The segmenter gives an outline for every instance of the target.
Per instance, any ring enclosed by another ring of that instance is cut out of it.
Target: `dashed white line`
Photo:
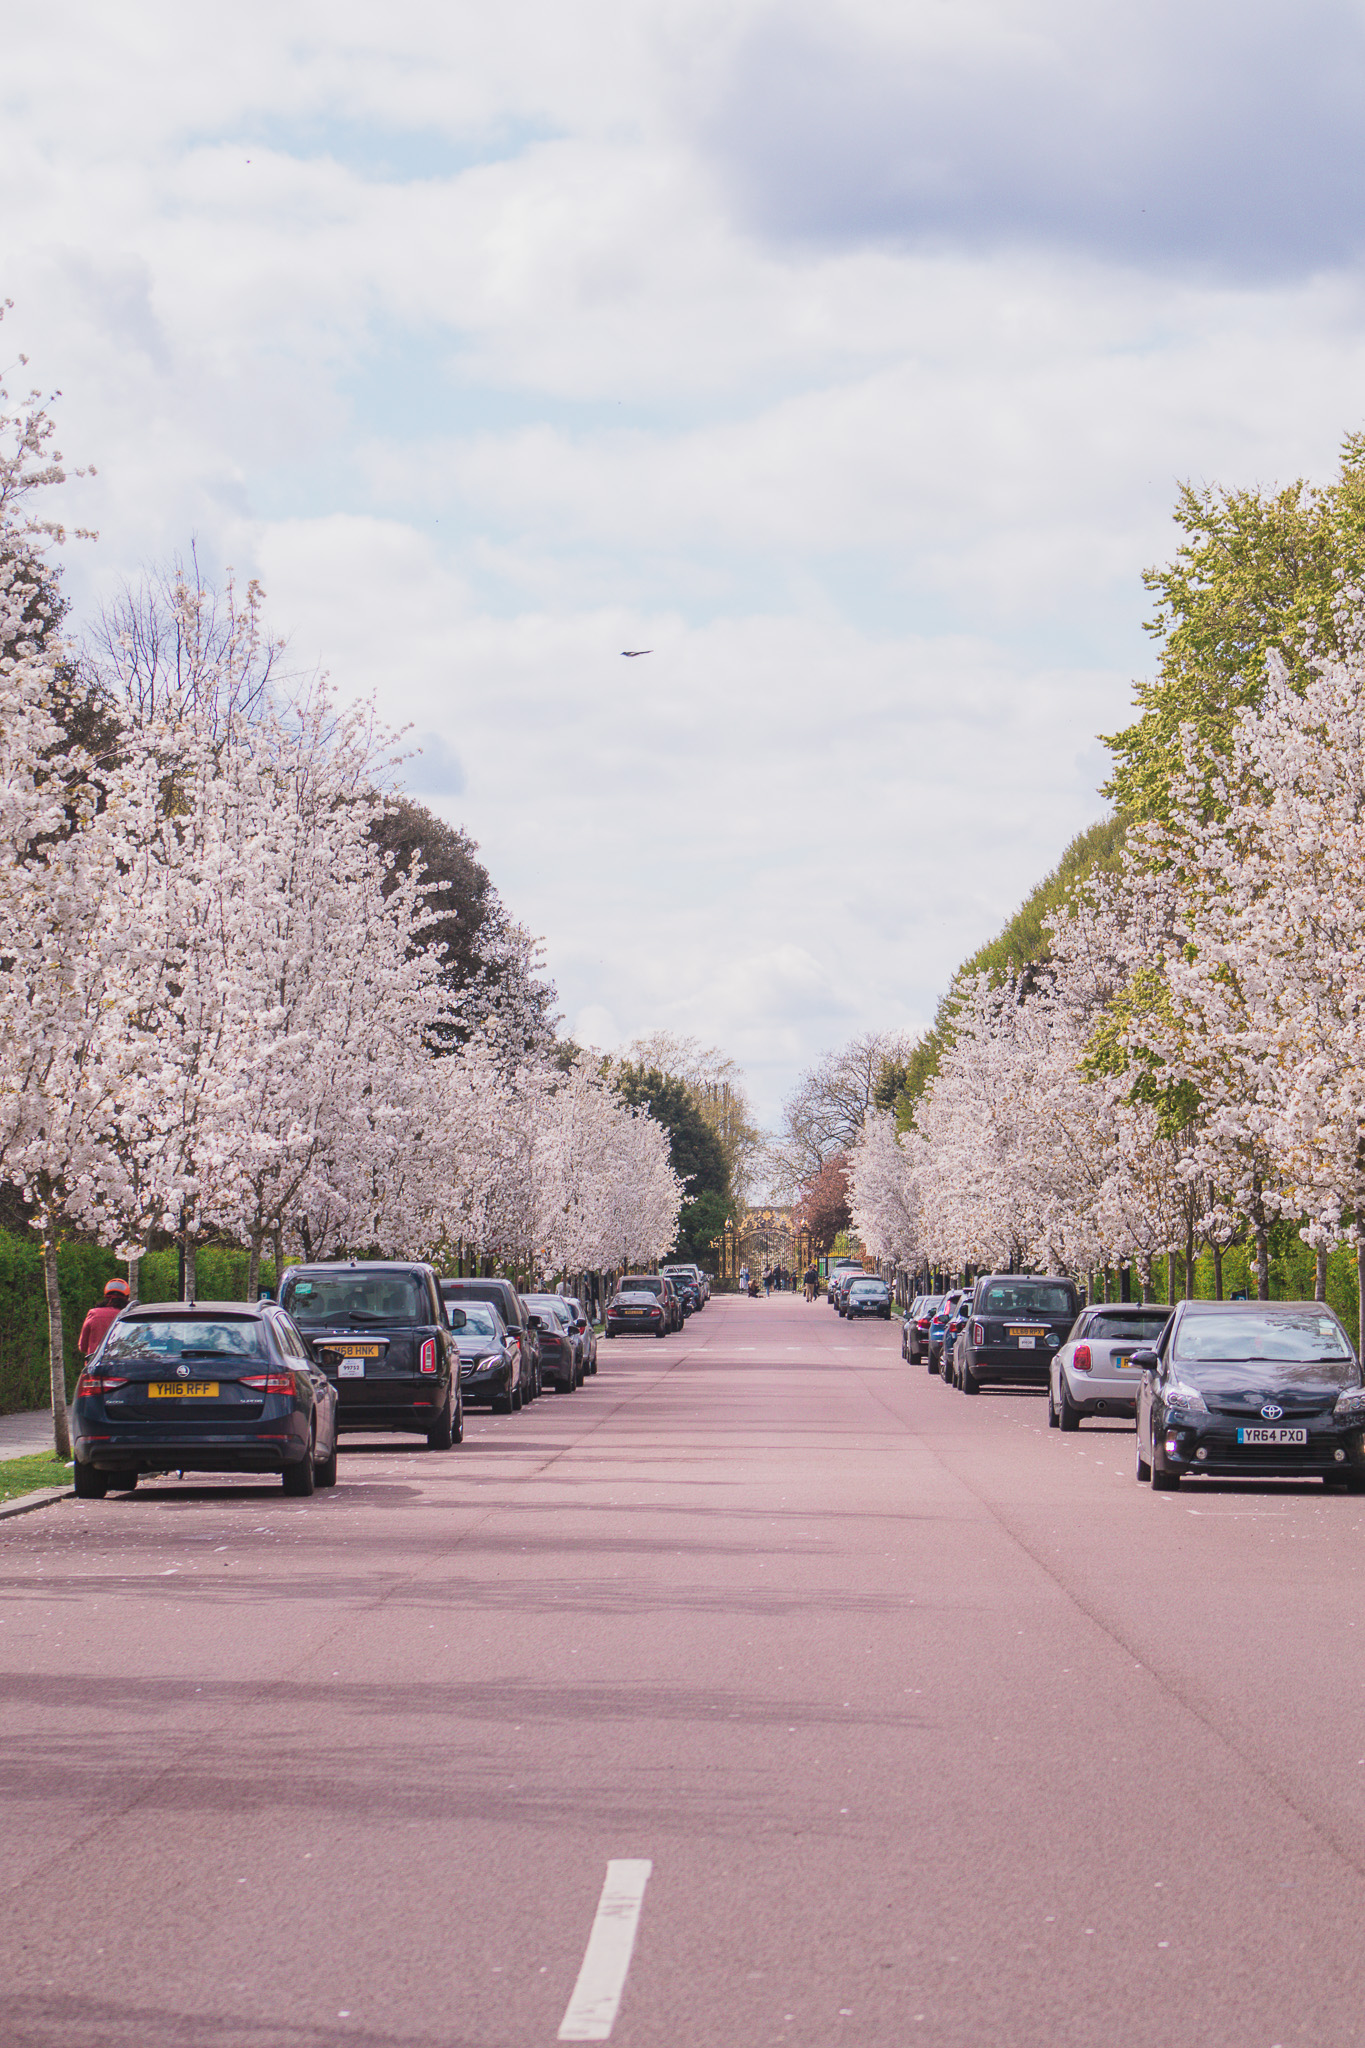
[[[598,2041],[610,2038],[632,1956],[645,1888],[653,1867],[649,1860],[622,1859],[608,1861],[606,1877],[579,1975],[557,2036],[560,2041]]]

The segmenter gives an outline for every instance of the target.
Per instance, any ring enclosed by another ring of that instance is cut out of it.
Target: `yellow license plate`
[[[207,1398],[218,1397],[220,1383],[187,1381],[170,1383],[151,1383],[148,1388],[149,1398]]]
[[[1010,1326],[1008,1334],[1013,1337],[1040,1337],[1046,1334],[1045,1326]]]
[[[379,1358],[381,1348],[376,1344],[326,1342],[325,1348],[335,1352],[345,1358]]]

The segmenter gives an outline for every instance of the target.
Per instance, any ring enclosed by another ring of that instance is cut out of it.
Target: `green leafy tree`
[[[1365,580],[1365,431],[1345,437],[1338,479],[1322,487],[1300,480],[1274,491],[1181,485],[1173,517],[1184,536],[1170,564],[1146,571],[1143,580],[1156,605],[1146,629],[1162,643],[1155,677],[1134,684],[1139,717],[1122,731],[1104,737],[1116,764],[1105,792],[1134,820],[1168,820],[1173,779],[1182,771],[1181,728],[1190,724],[1207,749],[1226,757],[1237,713],[1263,699],[1271,650],[1281,653],[1295,678],[1306,682],[1306,651],[1311,643],[1323,652],[1342,653],[1339,599]]]
[[[704,1115],[688,1082],[655,1069],[626,1065],[618,1070],[617,1088],[630,1105],[643,1108],[669,1132],[671,1167],[684,1179],[688,1190],[680,1215],[678,1240],[675,1249],[681,1258],[714,1265],[713,1239],[719,1234],[729,1208],[731,1193],[724,1151],[714,1128]]]

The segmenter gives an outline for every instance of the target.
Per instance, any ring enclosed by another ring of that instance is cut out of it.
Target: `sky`
[[[1176,482],[1264,485],[1332,473],[1342,435],[1365,424],[1365,211],[1358,132],[1365,73],[1365,10],[1341,0],[1110,0],[786,0],[245,1],[187,9],[164,0],[49,1],[8,23],[0,99],[0,349],[10,393],[59,387],[60,446],[97,473],[67,486],[68,516],[100,534],[65,551],[76,624],[128,578],[195,542],[205,563],[260,578],[292,659],[407,731],[409,790],[473,835],[510,911],[542,937],[568,1032],[607,1049],[659,1028],[721,1046],[739,1061],[770,1124],[801,1069],[858,1031],[921,1029],[957,964],[994,933],[1103,805],[1104,747],[1153,661],[1141,571],[1170,554]]]

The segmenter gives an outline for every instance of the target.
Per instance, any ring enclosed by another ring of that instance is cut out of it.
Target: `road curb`
[[[70,1487],[41,1489],[8,1503],[0,1504],[0,1520],[16,1517],[47,1506],[64,1499],[74,1498],[74,1489]]]

